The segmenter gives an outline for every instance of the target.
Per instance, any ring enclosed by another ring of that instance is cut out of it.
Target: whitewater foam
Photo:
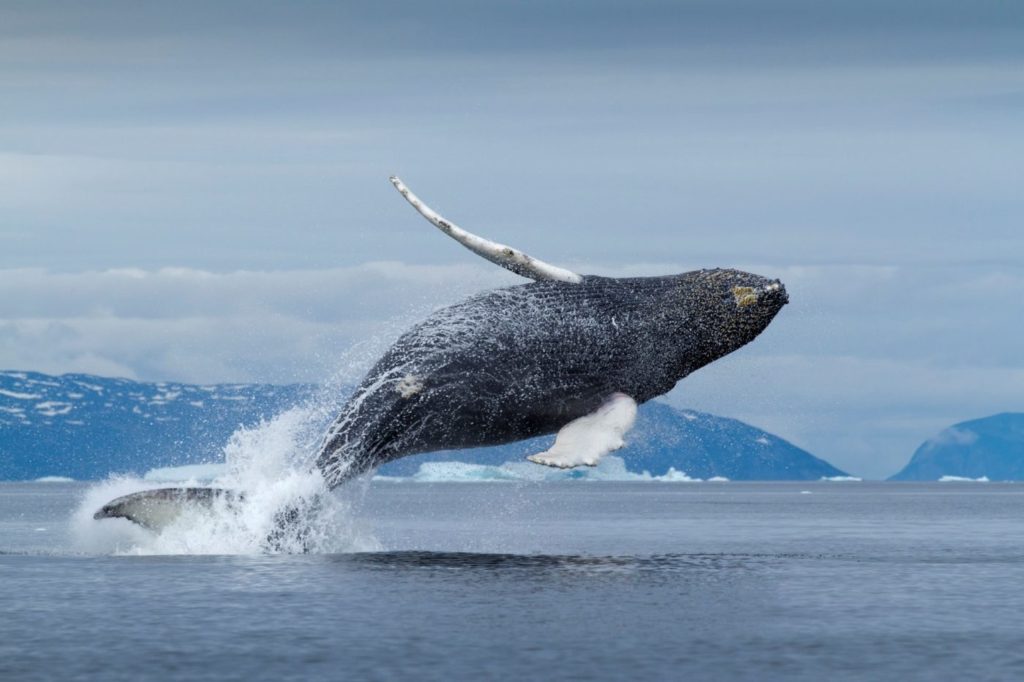
[[[155,469],[143,479],[124,476],[113,477],[89,488],[74,516],[71,527],[79,550],[89,553],[140,554],[252,554],[270,551],[322,553],[377,550],[382,549],[357,512],[368,483],[360,480],[331,493],[326,490],[321,476],[308,464],[312,431],[320,429],[317,409],[293,409],[254,427],[239,429],[224,448],[225,464]],[[124,519],[93,519],[93,514],[109,500],[134,492],[165,487],[169,481],[181,486],[206,485],[243,492],[242,499],[218,500],[209,509],[189,509],[157,534]],[[281,527],[279,515],[286,510],[297,510],[295,527],[269,547],[266,540]]]

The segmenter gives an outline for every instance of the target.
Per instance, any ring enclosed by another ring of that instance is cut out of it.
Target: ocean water
[[[87,483],[0,483],[0,680],[325,680],[455,679],[702,680],[1008,680],[1024,678],[1024,485],[956,482],[927,484],[858,483],[528,482],[438,482],[376,481],[349,493],[339,509],[346,523],[334,523],[335,552],[272,556],[225,539],[222,554],[209,539],[167,545],[120,528],[121,520],[92,521],[83,515],[98,487]]]

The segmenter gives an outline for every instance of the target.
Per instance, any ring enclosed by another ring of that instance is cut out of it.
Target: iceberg
[[[530,462],[516,461],[495,465],[476,464],[458,461],[427,462],[420,464],[419,468],[411,477],[375,476],[374,481],[409,481],[434,483],[441,482],[517,482],[530,481],[534,482],[551,481],[639,481],[662,482],[698,482],[702,479],[690,477],[684,472],[671,468],[663,475],[655,476],[646,471],[639,473],[628,471],[624,459],[614,456],[606,456],[598,466],[565,470],[539,466]],[[728,479],[716,477],[715,481],[723,481]]]
[[[499,466],[481,465],[456,461],[430,462],[422,464],[419,469],[410,479],[421,482],[475,482],[486,481],[491,482],[525,480],[540,480],[544,477],[529,477],[514,469],[512,463],[507,463]]]

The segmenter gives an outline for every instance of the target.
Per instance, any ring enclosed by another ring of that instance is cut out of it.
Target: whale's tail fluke
[[[159,533],[186,514],[212,514],[219,510],[237,511],[244,499],[243,493],[231,489],[200,487],[181,487],[139,491],[112,500],[94,514],[94,519],[115,518],[124,518],[152,531]],[[284,506],[275,513],[272,526],[263,543],[263,550],[271,552],[309,552],[312,541],[309,527],[306,521],[320,511],[323,501],[320,495],[315,495],[307,499],[301,499]]]
[[[113,518],[125,518],[150,530],[159,531],[171,524],[184,513],[199,511],[210,511],[216,504],[232,505],[242,500],[241,493],[221,488],[187,487],[185,488],[164,488],[137,492],[114,499],[94,514],[94,519]]]

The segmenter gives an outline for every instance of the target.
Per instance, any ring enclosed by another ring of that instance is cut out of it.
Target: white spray
[[[377,550],[381,548],[358,514],[358,506],[366,490],[366,481],[331,492],[325,490],[321,475],[309,467],[310,448],[322,432],[322,407],[295,408],[252,428],[238,429],[224,449],[226,468],[212,480],[178,482],[186,486],[202,485],[244,491],[243,498],[229,502],[220,499],[210,508],[188,510],[157,534],[124,519],[93,520],[93,513],[112,498],[134,492],[162,487],[166,484],[124,476],[114,477],[88,489],[72,520],[73,532],[79,550],[90,553],[147,554],[244,554],[268,552],[267,540],[278,522],[277,516],[282,509],[302,509],[300,533],[291,533],[272,551],[321,553]]]

